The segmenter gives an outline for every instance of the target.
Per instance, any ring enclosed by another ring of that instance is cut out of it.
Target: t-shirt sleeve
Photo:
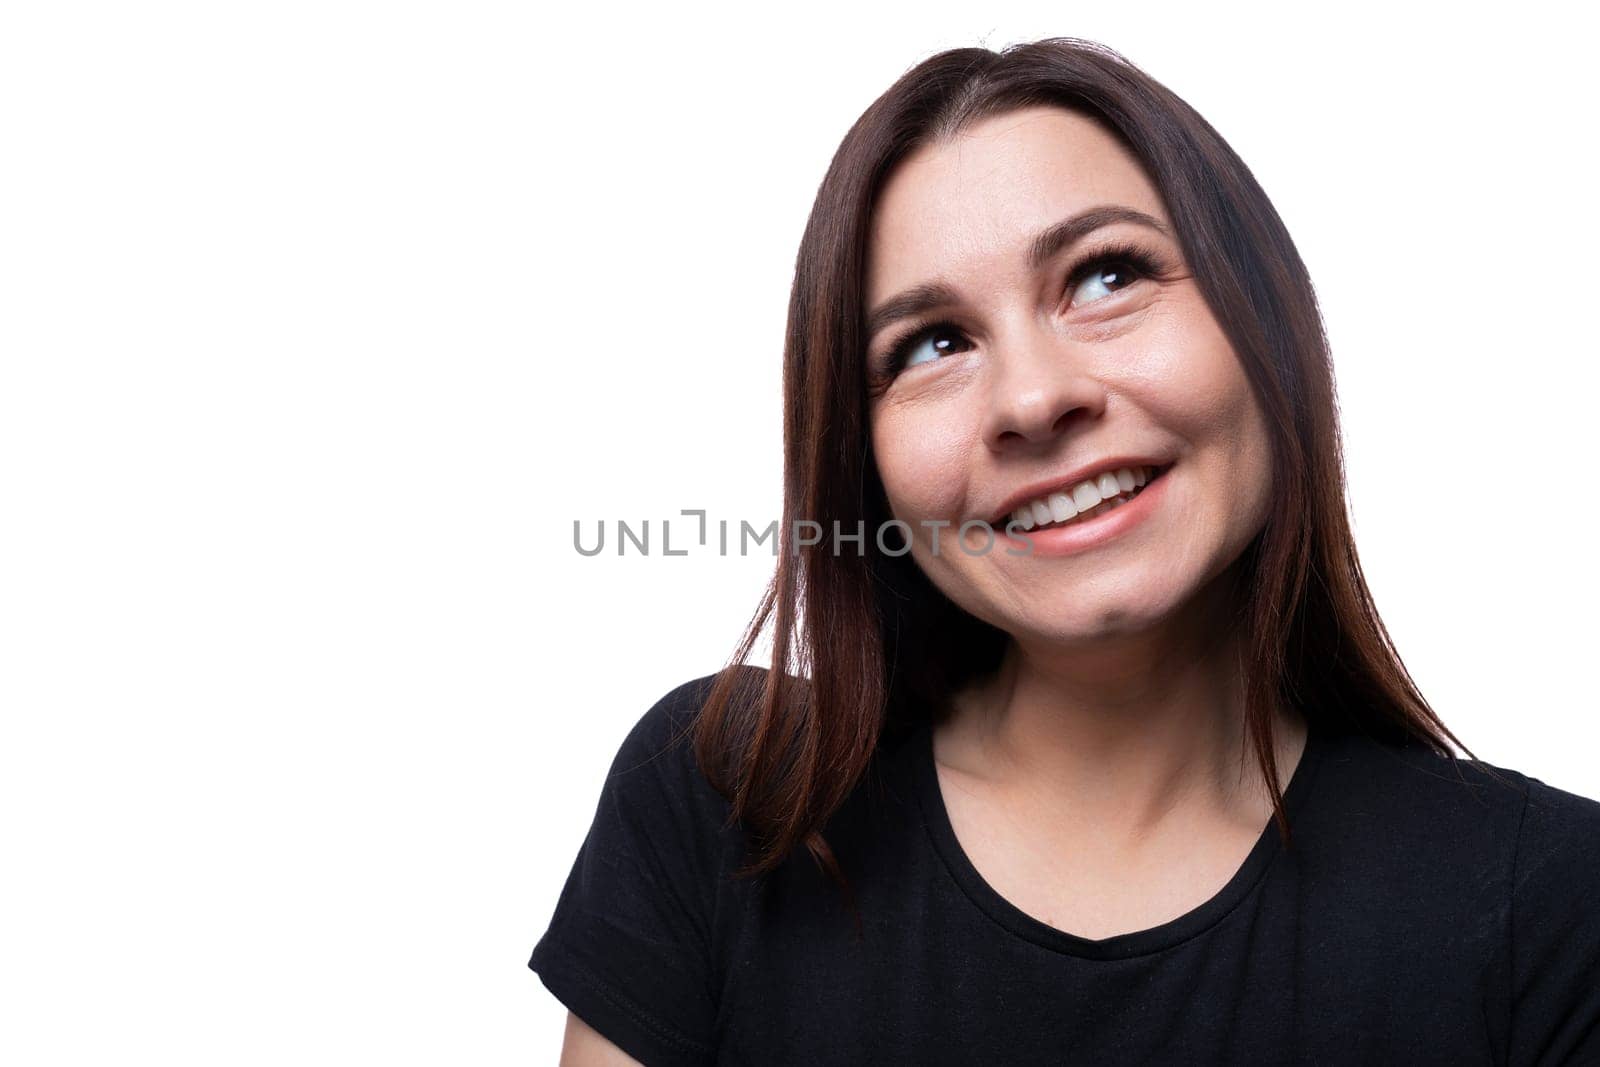
[[[1557,789],[1530,778],[1512,873],[1510,1064],[1600,1064],[1600,803]]]
[[[581,1019],[647,1067],[711,1063],[717,997],[712,962],[712,933],[727,832],[721,825],[728,808],[695,766],[686,729],[710,681],[699,679],[672,690],[645,713],[624,740],[603,783],[591,825],[559,897],[549,926],[535,947],[529,965],[553,994]]]

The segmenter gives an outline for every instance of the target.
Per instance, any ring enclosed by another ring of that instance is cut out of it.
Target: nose
[[[984,421],[984,440],[993,451],[1000,452],[1031,449],[1050,444],[1075,423],[1094,420],[1105,408],[1105,389],[1092,372],[1084,348],[1035,325],[998,344],[989,365],[990,377]]]

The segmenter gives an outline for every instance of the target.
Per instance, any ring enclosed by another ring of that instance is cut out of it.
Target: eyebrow
[[[1119,205],[1105,205],[1091,208],[1053,224],[1035,235],[1029,243],[1027,262],[1030,269],[1037,271],[1063,249],[1070,247],[1094,231],[1116,223],[1129,223],[1150,228],[1170,238],[1172,233],[1165,224],[1145,212]],[[931,309],[960,302],[955,289],[941,283],[926,283],[906,290],[886,300],[871,312],[867,321],[867,335],[870,339],[893,322],[918,315]]]

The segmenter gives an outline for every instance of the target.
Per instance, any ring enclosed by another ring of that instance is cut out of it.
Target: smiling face
[[[893,515],[912,527],[912,556],[938,588],[965,610],[1025,641],[1068,642],[1147,630],[1172,617],[1238,557],[1265,521],[1271,488],[1271,451],[1262,414],[1237,357],[1192,278],[1161,196],[1134,157],[1097,122],[1060,108],[1034,107],[990,118],[945,144],[927,146],[901,163],[882,190],[872,219],[865,299],[873,329],[868,348],[871,433],[877,468]],[[986,553],[984,530],[971,526],[963,547],[954,532],[971,519],[1003,525],[1011,504],[1115,458],[1148,459],[1166,471],[1126,507],[1088,515],[1056,533],[1033,530],[1034,553],[1013,556],[1002,538]],[[886,304],[916,288],[937,286],[913,315],[881,323]],[[1055,227],[1055,240],[1035,240]]]

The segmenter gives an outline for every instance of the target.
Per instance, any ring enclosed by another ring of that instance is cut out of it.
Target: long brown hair
[[[696,760],[749,833],[754,852],[740,876],[772,870],[801,842],[850,898],[850,889],[821,831],[865,773],[883,737],[944,716],[953,690],[997,667],[1008,636],[952,604],[907,556],[884,552],[872,533],[891,518],[870,446],[863,301],[869,219],[883,182],[898,162],[922,146],[947,142],[981,119],[1034,105],[1060,106],[1098,121],[1133,152],[1160,191],[1200,291],[1233,346],[1265,414],[1277,474],[1269,517],[1238,563],[1247,728],[1285,840],[1288,834],[1274,754],[1272,708],[1282,701],[1323,727],[1421,743],[1447,756],[1458,742],[1425,701],[1395,650],[1366,585],[1350,530],[1329,346],[1308,272],[1276,211],[1246,166],[1209,123],[1180,98],[1110,48],[1076,38],[1052,38],[1003,49],[959,48],[938,53],[906,72],[851,126],[820,185],[797,255],[784,350],[784,504],[777,570],[737,650],[715,680],[693,725]],[[794,538],[796,520],[815,520],[824,530],[867,531],[858,553]],[[767,625],[774,627],[771,670],[743,666]]]

